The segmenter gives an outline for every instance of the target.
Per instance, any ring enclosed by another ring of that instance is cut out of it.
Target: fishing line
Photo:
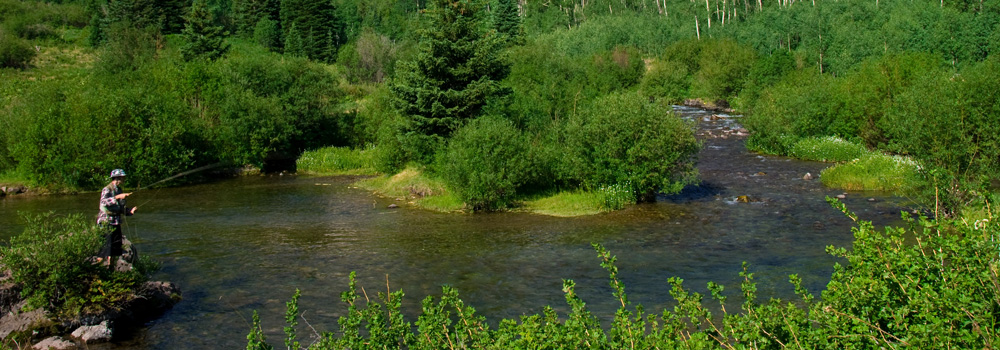
[[[145,187],[149,188],[161,183],[194,173],[222,166],[223,165],[222,161],[217,163],[208,165],[176,174],[172,176],[166,178],[155,182]],[[137,207],[143,206],[154,199],[159,192],[159,189],[156,190],[151,198],[141,204],[136,206]],[[140,185],[137,189],[132,192],[137,192],[144,189],[144,187]]]
[[[222,161],[217,163],[208,165],[179,173],[155,182],[150,185],[144,187],[140,184],[132,193],[138,192],[144,189],[149,188],[161,183],[198,172],[211,169],[222,166]],[[138,230],[132,230],[131,226],[128,224],[127,215],[123,215],[122,218],[123,234],[127,233],[128,235],[133,237],[137,240],[142,239],[137,235]],[[135,206],[135,209],[143,206],[156,198],[159,193],[160,189],[158,188],[149,199],[140,204]],[[133,251],[136,251],[135,242],[132,241]]]

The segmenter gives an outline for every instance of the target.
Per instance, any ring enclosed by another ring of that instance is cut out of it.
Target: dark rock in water
[[[396,204],[391,204],[387,206],[387,207],[391,209],[398,208],[400,207]]]
[[[78,349],[75,343],[66,340],[61,337],[54,336],[45,339],[40,342],[36,344],[31,348],[41,350],[61,350]]]

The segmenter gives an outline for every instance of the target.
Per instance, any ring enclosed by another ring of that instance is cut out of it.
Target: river
[[[125,233],[144,253],[163,264],[153,279],[173,281],[182,289],[184,300],[160,318],[93,349],[244,349],[251,311],[258,310],[271,345],[281,346],[284,305],[297,288],[302,290],[300,309],[310,325],[300,324],[300,338],[308,343],[312,330],[336,330],[336,320],[346,309],[338,297],[346,288],[350,271],[357,271],[359,283],[372,298],[379,291],[401,289],[406,293],[403,308],[413,322],[424,296],[440,294],[442,284],[457,287],[463,300],[495,324],[499,319],[537,313],[547,304],[566,314],[561,279],[574,279],[578,294],[599,317],[612,317],[616,305],[607,278],[590,243],[602,243],[616,256],[631,301],[645,305],[647,312],[656,313],[671,305],[667,277],[680,276],[688,288],[705,293],[708,280],[723,284],[732,301],[739,295],[739,268],[745,260],[756,275],[760,297],[795,297],[787,275],[798,273],[809,290],[818,293],[827,283],[836,259],[825,254],[824,247],[851,245],[850,221],[823,200],[843,192],[826,188],[817,180],[802,180],[804,173],[817,174],[829,164],[758,155],[745,150],[737,116],[714,117],[707,111],[676,106],[680,114],[699,123],[699,137],[705,141],[698,165],[704,184],[676,196],[661,196],[656,203],[637,205],[616,212],[576,218],[561,218],[519,213],[477,214],[448,214],[410,208],[388,209],[395,202],[351,186],[356,177],[250,176],[198,185],[140,191],[129,198],[130,205],[142,204],[135,216],[127,218]],[[18,211],[97,214],[97,193],[64,196],[10,197],[0,200],[0,238],[6,240],[23,230]],[[882,225],[896,223],[903,200],[878,193],[848,193],[844,202],[862,218]]]

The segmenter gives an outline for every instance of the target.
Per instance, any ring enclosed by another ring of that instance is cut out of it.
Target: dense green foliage
[[[287,59],[244,46],[223,59],[212,61],[194,61],[183,65],[177,51],[159,52],[162,57],[156,59],[131,57],[109,51],[98,58],[98,73],[65,77],[32,85],[23,93],[10,99],[7,107],[12,112],[2,116],[5,129],[0,132],[0,141],[6,152],[0,163],[3,170],[25,174],[38,185],[62,188],[93,189],[105,185],[108,172],[116,167],[129,169],[133,186],[151,183],[182,171],[217,162],[263,166],[270,161],[293,158],[306,149],[347,143],[339,131],[349,118],[337,111],[337,105],[343,97],[334,76],[324,68],[303,59]],[[147,36],[139,35],[136,40],[143,42]]]
[[[997,281],[1000,226],[990,218],[969,223],[903,216],[910,226],[877,231],[870,222],[858,221],[851,249],[828,247],[829,254],[846,259],[846,264],[836,264],[829,283],[819,299],[803,288],[797,274],[788,277],[799,299],[758,301],[754,275],[744,263],[739,295],[728,294],[722,285],[708,282],[711,301],[706,302],[702,294],[685,289],[682,278],[668,278],[674,307],[653,313],[629,300],[614,257],[600,245],[594,245],[602,264],[609,274],[613,300],[620,308],[612,315],[593,315],[575,292],[577,285],[571,280],[565,280],[563,289],[570,312],[563,316],[547,305],[541,313],[491,322],[463,302],[455,288],[444,286],[440,297],[428,296],[422,301],[422,311],[414,324],[404,318],[401,309],[402,290],[360,301],[353,272],[348,290],[340,295],[348,310],[339,320],[340,331],[322,333],[308,349],[372,349],[379,348],[438,349],[448,348],[515,349],[527,348],[648,349],[825,348],[848,349],[895,348],[988,348],[1000,339],[1000,285]],[[270,349],[256,317],[247,349]],[[295,319],[299,314],[298,291],[288,305],[287,319]],[[286,343],[297,349],[293,322],[286,329]],[[830,201],[856,222],[858,218],[837,201]],[[741,300],[737,313],[728,301],[732,297]]]
[[[185,45],[181,47],[181,52],[186,61],[201,57],[209,59],[215,59],[220,57],[230,48],[225,41],[225,37],[229,34],[220,26],[214,25],[212,15],[203,0],[195,0],[193,3],[186,19],[186,24],[183,33],[184,37],[187,41]]]
[[[519,130],[509,121],[502,118],[484,117],[475,120],[457,131],[450,140],[447,149],[441,152],[436,166],[437,170],[452,188],[458,189],[458,196],[475,210],[493,210],[507,207],[511,203],[518,188],[528,182],[532,167],[529,149],[529,144]]]
[[[132,270],[125,272],[110,272],[106,266],[90,262],[89,258],[97,254],[104,243],[105,231],[94,225],[80,215],[62,217],[49,213],[35,216],[25,215],[26,227],[22,233],[12,238],[10,244],[0,250],[0,260],[5,268],[10,269],[12,282],[20,284],[22,288],[21,296],[25,298],[31,307],[43,307],[59,316],[74,316],[81,313],[118,309],[134,295],[136,289],[156,267],[148,261],[140,260],[134,264]]]
[[[687,125],[673,114],[669,108],[659,104],[649,103],[636,93],[611,94],[596,100],[587,113],[573,116],[566,127],[566,163],[561,171],[567,177],[589,188],[620,185],[628,188],[639,202],[653,200],[656,193],[676,193],[696,179],[693,155],[700,147],[694,137],[691,126]]]
[[[1000,78],[996,73],[997,59],[993,57],[957,70],[941,65],[938,58],[925,54],[890,55],[863,63],[850,73],[837,77],[810,72],[791,73],[773,86],[763,90],[752,108],[753,114],[745,120],[745,125],[754,133],[748,141],[750,148],[772,153],[797,155],[796,145],[802,137],[837,136],[853,140],[878,150],[910,156],[920,162],[925,176],[925,202],[941,204],[948,214],[971,202],[1000,169],[1000,153],[996,131],[1000,128],[997,88]],[[934,198],[934,187],[944,190]]]
[[[537,194],[626,185],[599,173],[623,173],[621,169],[580,170],[558,158],[562,154],[592,154],[595,150],[566,147],[581,120],[593,119],[609,125],[588,125],[590,138],[603,139],[617,134],[612,118],[593,118],[608,99],[636,93],[662,104],[694,99],[747,113],[748,146],[756,151],[811,157],[804,142],[835,136],[874,151],[910,156],[921,164],[924,199],[939,187],[938,201],[949,214],[978,197],[997,174],[996,52],[1000,45],[1000,5],[994,2],[941,1],[697,2],[654,2],[605,0],[537,2],[465,0],[419,2],[340,0],[206,0],[199,24],[180,37],[190,5],[188,1],[67,1],[56,3],[1,0],[0,58],[5,66],[3,92],[0,171],[56,188],[96,188],[108,164],[135,169],[144,183],[193,166],[220,162],[236,165],[276,164],[310,149],[331,146],[371,149],[378,171],[392,173],[413,162],[435,173],[434,160],[458,148],[448,138],[471,121],[486,115],[509,120],[529,151],[531,173],[504,202],[470,207],[501,208]],[[197,40],[195,27],[237,34],[230,56],[211,62],[178,63],[178,53],[218,55],[224,47]],[[684,162],[635,164],[631,178],[660,178],[664,165],[675,175],[687,172]],[[618,176],[643,197],[670,187],[656,181],[634,181]],[[88,35],[97,49],[74,56],[58,54],[73,49]],[[80,159],[65,156],[65,149],[85,149]],[[49,135],[70,130],[75,134],[56,141]],[[677,159],[689,159],[695,148],[683,148]],[[452,181],[453,192],[463,192],[465,184]],[[139,145],[124,148],[129,139]]]
[[[477,117],[484,106],[492,100],[510,92],[498,83],[508,74],[508,66],[499,58],[502,41],[494,32],[487,33],[481,28],[484,2],[472,0],[457,1],[449,0],[432,1],[428,15],[430,19],[427,27],[423,30],[417,55],[414,59],[403,61],[391,86],[396,98],[395,107],[411,121],[407,133],[436,137],[447,137],[470,119]]]

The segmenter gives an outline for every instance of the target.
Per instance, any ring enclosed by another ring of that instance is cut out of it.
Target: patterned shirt
[[[131,214],[128,209],[125,199],[114,199],[116,195],[123,193],[121,188],[112,184],[110,184],[102,189],[99,207],[100,211],[98,215],[97,224],[120,225],[121,221],[121,215],[131,216]]]

